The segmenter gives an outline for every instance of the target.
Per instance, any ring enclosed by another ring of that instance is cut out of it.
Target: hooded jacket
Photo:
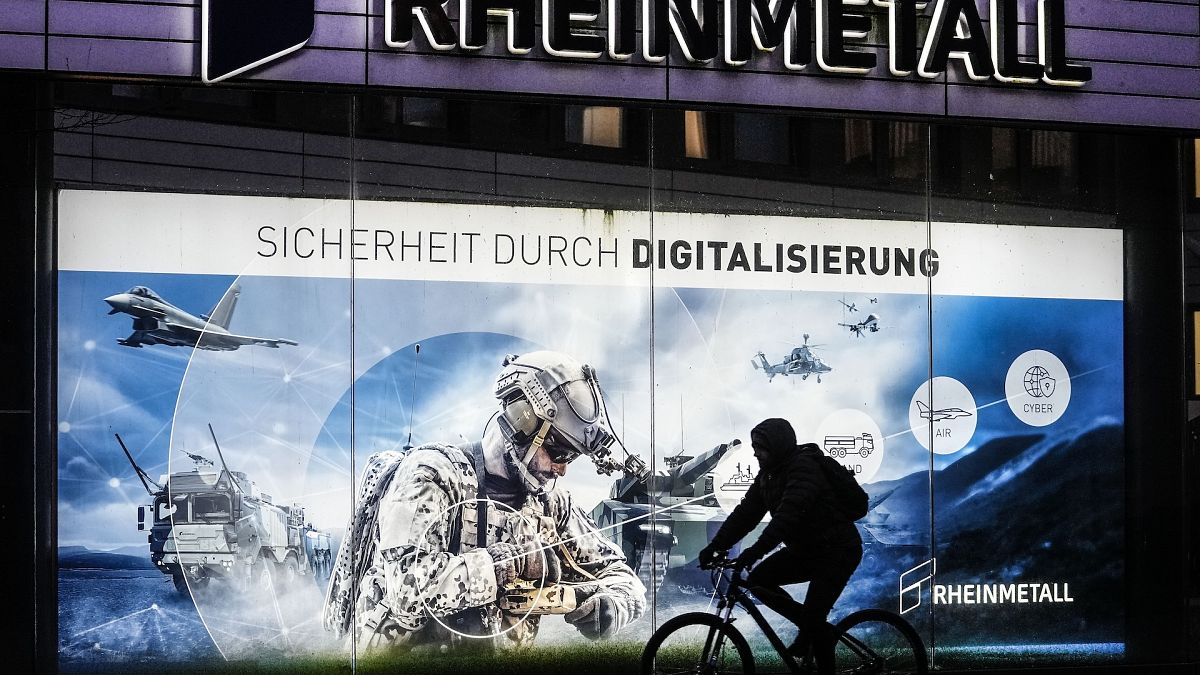
[[[855,525],[839,512],[833,504],[832,490],[818,461],[823,454],[817,445],[810,443],[797,446],[793,429],[785,419],[769,419],[755,427],[752,436],[755,445],[765,450],[759,473],[743,499],[727,518],[711,542],[717,549],[728,549],[758,525],[768,512],[772,517],[756,544],[767,552],[782,543],[801,552],[814,548],[861,547],[861,538]]]

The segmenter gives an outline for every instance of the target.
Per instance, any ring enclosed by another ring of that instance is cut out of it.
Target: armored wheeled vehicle
[[[163,573],[172,577],[176,589],[183,593],[206,586],[212,579],[226,579],[246,588],[285,587],[303,576],[327,573],[331,559],[329,534],[317,531],[306,521],[303,507],[297,504],[286,506],[275,504],[270,495],[261,492],[244,472],[228,470],[222,457],[220,470],[211,461],[197,455],[190,455],[197,465],[192,470],[169,473],[154,482],[136,463],[118,434],[117,439],[152,500],[151,505],[138,507],[138,530],[147,530],[151,561]]]

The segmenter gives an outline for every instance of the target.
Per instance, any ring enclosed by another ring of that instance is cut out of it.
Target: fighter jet
[[[937,422],[945,420],[950,420],[965,416],[970,416],[974,413],[969,412],[957,407],[932,410],[923,402],[918,400],[917,404],[920,416],[925,419],[933,422]]]
[[[116,340],[120,345],[137,348],[147,345],[185,346],[216,351],[233,351],[245,345],[261,345],[277,349],[281,344],[298,345],[295,341],[282,338],[267,338],[237,335],[229,331],[228,327],[241,289],[235,284],[229,289],[209,315],[195,316],[173,305],[146,286],[136,286],[123,293],[115,294],[103,300],[112,307],[108,314],[124,313],[133,317],[133,332],[128,338]]]

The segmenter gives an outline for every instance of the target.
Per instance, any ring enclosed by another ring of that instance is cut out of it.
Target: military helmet
[[[506,440],[517,448],[530,448],[522,462],[527,464],[539,445],[546,448],[552,460],[558,463],[566,463],[582,455],[594,456],[606,454],[614,439],[595,371],[590,365],[580,363],[568,355],[551,351],[535,351],[522,355],[509,355],[504,359],[503,368],[495,382],[495,394],[500,406],[498,425]]]

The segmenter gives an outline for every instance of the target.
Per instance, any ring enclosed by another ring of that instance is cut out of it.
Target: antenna
[[[208,427],[224,471],[230,476],[231,480],[240,492],[245,493],[244,490],[237,479],[228,468],[211,424],[209,422]]]
[[[681,393],[680,398],[680,442],[681,446],[679,451],[675,455],[676,457],[683,454],[685,448],[684,435],[683,412],[683,396]]]
[[[152,484],[161,492],[164,488],[150,478],[148,474],[138,466],[120,436],[114,433],[115,437],[135,471],[147,492],[151,496],[155,495],[147,483]]]
[[[412,428],[415,402],[416,384],[417,362],[420,350],[420,343],[414,344],[414,352],[412,370],[410,397],[409,417],[407,442],[403,448],[406,451],[412,449]]]

